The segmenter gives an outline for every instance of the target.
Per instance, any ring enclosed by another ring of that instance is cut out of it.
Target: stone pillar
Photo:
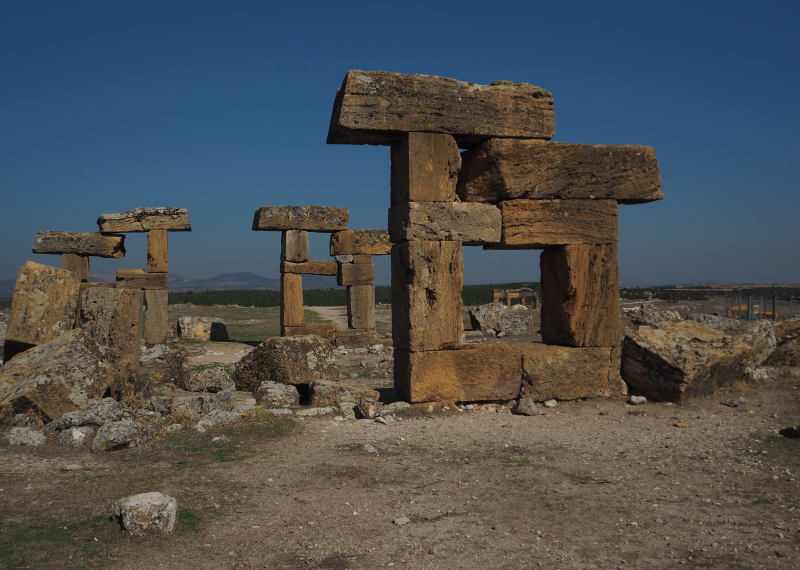
[[[151,290],[144,290],[144,305],[145,309],[143,327],[143,339],[146,344],[157,344],[164,343],[169,335],[168,308],[168,289],[153,289]]]
[[[305,325],[303,303],[302,280],[302,274],[281,273],[281,300],[280,323],[281,327],[299,327]]]
[[[88,255],[66,253],[62,255],[62,269],[73,272],[81,282],[88,282],[90,277],[90,263]]]

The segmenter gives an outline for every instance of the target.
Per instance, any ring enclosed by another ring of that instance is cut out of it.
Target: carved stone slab
[[[46,254],[69,254],[84,255],[108,258],[122,258],[125,254],[124,242],[125,236],[121,235],[105,235],[97,233],[47,231],[38,233],[33,244],[33,253]]]
[[[102,214],[97,221],[101,233],[120,233],[143,232],[154,230],[181,231],[191,231],[191,225],[187,209],[164,207],[154,208],[137,208],[130,211],[116,214]]]
[[[343,230],[347,228],[349,213],[346,208],[317,206],[265,206],[255,212],[252,230],[257,231],[268,231],[301,230],[315,232],[329,232]]]

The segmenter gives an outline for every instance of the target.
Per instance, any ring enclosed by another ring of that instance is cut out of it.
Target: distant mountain
[[[175,292],[225,290],[280,290],[280,280],[261,276],[251,272],[239,272],[237,273],[227,273],[214,277],[205,279],[193,278],[186,278],[178,276],[170,276],[169,283],[169,290]],[[303,289],[317,289],[337,287],[335,277],[329,276],[303,275]]]

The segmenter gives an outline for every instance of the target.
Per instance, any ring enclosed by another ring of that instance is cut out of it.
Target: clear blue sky
[[[533,83],[554,92],[557,140],[593,144],[642,144],[656,148],[666,200],[620,208],[620,270],[623,285],[707,282],[800,282],[800,103],[800,2],[699,2],[375,1],[308,2],[182,1],[0,1],[0,279],[11,279],[28,259],[59,265],[58,257],[32,255],[31,246],[38,230],[96,231],[96,216],[144,206],[174,206],[188,208],[195,231],[170,235],[170,272],[189,277],[210,277],[224,272],[251,271],[269,277],[278,277],[279,235],[250,230],[253,212],[263,205],[329,205],[349,208],[352,229],[385,227],[389,202],[389,148],[324,144],[335,93],[348,69],[439,75],[484,84],[499,79]],[[538,252],[488,252],[469,247],[465,257],[467,283],[538,280]],[[128,234],[128,256],[121,260],[93,260],[93,272],[111,274],[118,268],[145,267],[144,235]],[[388,259],[377,261],[377,282],[389,283]],[[312,241],[314,257],[326,257],[326,234]]]

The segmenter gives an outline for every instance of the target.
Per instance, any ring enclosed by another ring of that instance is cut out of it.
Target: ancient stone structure
[[[537,292],[517,290],[493,290],[493,302],[505,301],[507,306],[511,307],[513,299],[519,299],[519,304],[526,306],[526,299],[532,299],[532,303],[530,308],[536,309],[539,308],[539,297]]]
[[[587,145],[547,142],[554,134],[553,97],[546,89],[502,80],[485,86],[438,77],[380,72],[349,71],[337,93],[327,143],[391,145],[391,205],[388,222],[392,261],[392,316],[395,353],[395,387],[399,395],[410,402],[445,400],[492,400],[518,397],[570,399],[619,393],[623,386],[620,377],[620,321],[618,307],[617,204],[635,204],[661,199],[660,178],[654,151],[649,147]],[[542,345],[462,345],[462,250],[465,245],[481,245],[486,249],[541,249],[542,315]]]

